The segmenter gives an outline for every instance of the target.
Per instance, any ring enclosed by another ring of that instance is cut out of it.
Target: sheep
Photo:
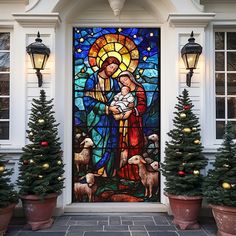
[[[95,198],[95,193],[97,189],[97,185],[95,181],[95,177],[96,175],[92,173],[87,173],[85,176],[80,179],[80,182],[74,183],[74,192],[77,200],[81,201],[83,200],[83,196],[86,195],[88,196],[89,202],[94,202]]]
[[[157,134],[152,134],[148,136],[148,140],[153,141],[153,145],[149,145],[149,148],[154,148],[155,149],[153,153],[156,154],[158,153],[159,145],[159,138]]]
[[[80,165],[86,165],[86,169],[88,169],[88,165],[91,157],[91,148],[92,148],[94,144],[92,140],[90,138],[86,138],[80,143],[84,146],[81,152],[79,153],[74,153],[74,161],[77,168],[78,173],[79,171]]]
[[[141,181],[145,188],[145,197],[147,197],[151,198],[153,193],[154,188],[159,186],[158,185],[159,174],[157,171],[153,172],[149,172],[145,166],[146,162],[141,155],[134,155],[136,156],[132,156],[128,161],[129,164],[134,164],[138,165],[139,169],[139,174]]]

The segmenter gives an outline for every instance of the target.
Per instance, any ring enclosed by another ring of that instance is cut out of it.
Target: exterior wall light
[[[30,55],[31,61],[33,67],[36,71],[36,73],[38,80],[38,87],[41,87],[43,82],[42,74],[41,74],[40,70],[44,70],[45,66],[50,54],[50,49],[42,43],[42,39],[40,38],[40,34],[38,31],[37,37],[34,43],[32,43],[26,47],[26,50],[29,55]]]
[[[181,55],[185,65],[186,69],[191,70],[187,73],[186,78],[186,83],[189,88],[191,85],[191,78],[193,74],[193,70],[196,69],[199,57],[202,52],[202,46],[199,44],[195,43],[195,38],[193,37],[194,35],[192,30],[189,40],[188,38],[188,40],[189,42],[183,47],[181,51]]]

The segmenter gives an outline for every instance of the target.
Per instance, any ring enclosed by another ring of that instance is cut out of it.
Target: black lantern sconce
[[[193,37],[194,35],[192,30],[189,40],[188,38],[189,43],[185,44],[181,51],[181,55],[185,65],[186,69],[190,70],[186,76],[186,83],[189,88],[191,85],[191,78],[193,75],[193,70],[196,69],[200,54],[202,53],[202,46],[199,44],[195,43],[195,38]]]
[[[32,43],[26,47],[26,50],[27,52],[30,56],[33,67],[36,71],[36,73],[38,80],[38,87],[41,87],[43,82],[42,75],[40,71],[40,70],[44,70],[45,66],[50,54],[50,49],[42,43],[42,39],[40,38],[40,34],[38,31],[37,37],[34,43]]]

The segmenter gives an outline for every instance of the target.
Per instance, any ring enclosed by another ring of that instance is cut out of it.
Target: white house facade
[[[224,124],[228,120],[232,121],[236,131],[236,2],[232,0],[132,0],[49,0],[0,0],[0,42],[6,35],[10,35],[9,46],[0,49],[0,102],[4,108],[9,110],[9,115],[2,114],[0,118],[0,153],[7,153],[8,163],[15,171],[12,177],[13,183],[18,177],[18,161],[22,151],[22,147],[27,143],[26,132],[32,99],[39,97],[39,90],[44,89],[49,97],[54,99],[55,119],[60,123],[59,130],[60,141],[62,142],[63,158],[65,165],[65,187],[57,203],[58,214],[65,212],[157,212],[168,211],[168,201],[164,194],[164,176],[160,181],[160,201],[156,202],[128,203],[108,202],[85,203],[73,202],[73,167],[73,107],[73,29],[78,28],[112,27],[120,29],[132,27],[158,29],[160,33],[159,53],[160,103],[160,159],[164,160],[164,153],[165,143],[168,139],[167,133],[172,127],[173,112],[176,102],[176,98],[184,88],[187,88],[194,105],[194,112],[198,115],[201,126],[202,143],[204,147],[204,154],[209,160],[208,168],[221,141]],[[44,43],[50,49],[51,53],[45,69],[42,71],[43,77],[43,85],[39,89],[36,75],[26,51],[26,47],[36,39],[38,30]],[[201,45],[203,49],[197,68],[194,72],[191,87],[186,86],[186,75],[187,71],[181,58],[181,49],[188,41],[192,30],[194,34],[195,41]]]

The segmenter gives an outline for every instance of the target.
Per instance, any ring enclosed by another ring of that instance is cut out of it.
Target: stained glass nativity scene
[[[159,49],[160,31],[156,28],[74,28],[73,35],[73,120],[73,202],[159,202],[159,164],[160,104]]]

